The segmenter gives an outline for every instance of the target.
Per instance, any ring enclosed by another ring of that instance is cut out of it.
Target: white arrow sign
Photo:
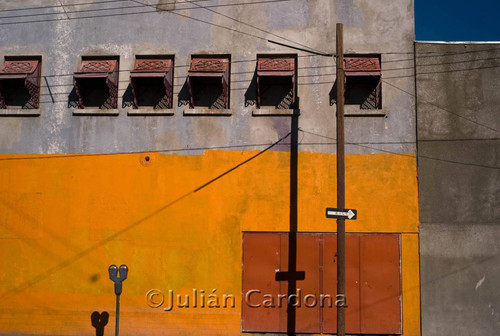
[[[357,217],[357,211],[354,209],[345,209],[327,208],[326,211],[326,217],[329,218],[339,218],[356,219]]]

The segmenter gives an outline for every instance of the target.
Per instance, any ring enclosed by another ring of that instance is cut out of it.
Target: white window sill
[[[32,109],[12,108],[9,108],[5,109],[0,109],[0,116],[18,116],[22,117],[23,116],[40,116],[40,109]]]
[[[281,109],[263,108],[261,109],[256,109],[252,111],[252,115],[255,116],[296,116],[300,115],[300,109]]]
[[[361,109],[359,105],[345,105],[344,108],[344,116],[347,117],[386,117],[386,113],[381,109]]]
[[[77,115],[100,116],[115,116],[119,115],[119,110],[117,109],[108,109],[90,108],[86,108],[82,109],[78,108],[74,108],[72,109],[73,115]]]
[[[184,115],[187,116],[231,116],[232,114],[232,110],[230,109],[220,109],[200,108],[195,108],[193,109],[185,109],[184,111]]]
[[[130,108],[128,109],[127,114],[130,116],[173,116],[174,114],[174,109],[158,109],[143,107],[139,107],[138,109]]]

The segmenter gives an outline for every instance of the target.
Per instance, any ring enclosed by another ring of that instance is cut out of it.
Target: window
[[[296,80],[296,58],[292,56],[268,55],[259,55],[257,63],[257,102],[258,108],[265,107],[271,107],[277,109],[289,109],[294,108],[296,101],[296,90],[295,86]]]
[[[96,107],[100,109],[117,109],[118,91],[119,63],[117,58],[83,58],[79,71],[74,73],[74,85],[78,101],[78,108]]]
[[[345,85],[345,105],[358,105],[362,109],[381,109],[382,105],[381,92],[381,70],[379,57],[363,57],[359,56],[353,57],[348,56],[344,57]]]
[[[130,82],[132,90],[134,106],[135,108],[146,107],[151,107],[155,109],[168,109],[172,108],[173,96],[173,60],[165,57],[142,57],[136,59],[134,68],[130,75]]]
[[[0,109],[20,108],[25,109],[39,109],[41,66],[41,57],[27,57],[25,58],[6,58],[2,68],[0,70]]]
[[[242,332],[257,332],[336,333],[336,292],[337,266],[335,261],[336,245],[336,234],[298,233],[295,237],[286,233],[262,233],[244,232],[243,238]],[[401,334],[401,302],[400,243],[398,234],[346,234],[346,332],[350,334]],[[296,305],[290,309],[289,305]]]
[[[214,56],[206,57],[198,56],[192,58],[187,80],[189,89],[190,99],[190,107],[194,108],[199,107],[214,109],[229,109],[230,67],[230,60],[228,56]]]

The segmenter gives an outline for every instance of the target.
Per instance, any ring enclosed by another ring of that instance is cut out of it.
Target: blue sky
[[[473,1],[457,0],[415,0],[416,39],[420,41],[500,41],[500,0],[477,0]]]

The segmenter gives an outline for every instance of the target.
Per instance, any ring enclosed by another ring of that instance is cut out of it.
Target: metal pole
[[[337,22],[336,27],[336,66],[337,94],[337,123],[336,127],[337,137],[336,141],[337,145],[337,208],[341,209],[345,209],[345,181],[344,138],[344,77],[343,58],[343,24]],[[337,218],[337,225],[337,294],[336,300],[337,312],[337,336],[345,336],[345,243],[345,218]]]
[[[115,332],[115,336],[119,336],[119,313],[120,299],[120,295],[116,295],[116,315]]]
[[[116,315],[115,332],[115,336],[119,336],[119,309],[120,301],[119,299],[122,292],[122,282],[127,279],[128,273],[128,267],[125,265],[121,265],[119,268],[115,265],[111,265],[108,270],[110,279],[114,282],[114,290],[116,297]]]

